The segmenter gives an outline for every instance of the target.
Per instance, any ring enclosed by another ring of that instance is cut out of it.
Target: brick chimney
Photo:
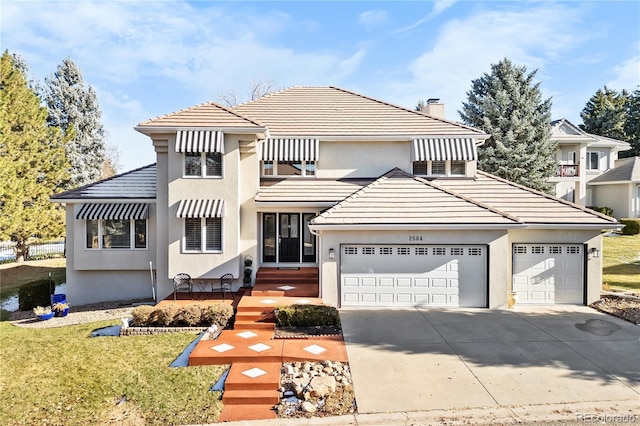
[[[429,98],[423,110],[424,113],[435,118],[445,119],[445,115],[444,104],[440,102],[440,98]]]

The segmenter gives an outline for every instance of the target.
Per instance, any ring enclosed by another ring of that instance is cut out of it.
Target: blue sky
[[[552,1],[343,1],[229,2],[207,1],[1,1],[1,17],[0,41],[4,50],[20,54],[31,66],[31,77],[43,81],[67,55],[79,65],[86,82],[95,88],[110,142],[119,148],[121,172],[156,161],[150,140],[132,129],[141,121],[207,101],[220,101],[220,94],[234,91],[240,100],[247,100],[249,90],[255,81],[274,80],[278,89],[296,85],[337,86],[412,109],[419,100],[434,97],[445,103],[447,119],[459,120],[458,112],[473,81],[489,71],[490,65],[505,57],[537,73],[544,97],[552,97],[554,118],[565,118],[580,125],[580,111],[599,87],[633,90],[640,84],[640,1]]]

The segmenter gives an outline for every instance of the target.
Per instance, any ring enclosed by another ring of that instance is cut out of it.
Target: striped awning
[[[175,149],[176,152],[184,152],[195,153],[199,152],[220,153],[224,153],[224,133],[219,131],[179,130],[177,134]]]
[[[104,219],[108,220],[121,219],[148,219],[148,204],[144,203],[94,203],[92,204],[84,204],[76,216],[76,219],[85,220],[89,220]]]
[[[449,160],[454,161],[477,160],[477,151],[476,146],[472,138],[427,138],[423,139],[413,139],[413,157],[414,161],[444,161]]]
[[[261,157],[261,161],[317,161],[319,153],[319,139],[282,138],[268,138],[261,145],[262,150]]]
[[[182,200],[180,201],[176,217],[181,218],[209,218],[224,217],[224,200],[214,199],[195,199],[193,200]]]

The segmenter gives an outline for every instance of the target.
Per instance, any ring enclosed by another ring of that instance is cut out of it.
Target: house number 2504
[[[423,241],[423,237],[418,235],[410,235],[409,238],[409,242]]]

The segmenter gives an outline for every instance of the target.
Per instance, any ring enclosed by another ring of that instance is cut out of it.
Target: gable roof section
[[[316,226],[366,225],[391,226],[400,226],[413,225],[443,227],[472,227],[493,226],[501,228],[522,226],[518,219],[433,184],[424,179],[416,177],[399,169],[395,168],[318,216],[311,223]]]
[[[587,134],[597,140],[592,143],[590,143],[588,147],[608,147],[612,148],[617,151],[625,151],[631,149],[631,145],[629,143],[611,138],[587,133]]]
[[[640,157],[631,157],[618,160],[614,168],[587,182],[588,185],[608,184],[615,183],[623,183],[640,182]]]
[[[596,141],[596,137],[585,132],[565,118],[551,121],[551,140],[564,143],[590,143]]]
[[[260,98],[234,107],[233,111],[256,120],[268,127],[271,136],[278,137],[292,136],[333,137],[403,137],[410,138],[424,136],[445,136],[449,135],[473,137],[486,140],[489,136],[480,130],[457,123],[428,116],[424,113],[407,109],[335,87],[292,87],[281,91],[271,93]]]
[[[436,180],[437,184],[487,205],[518,218],[528,225],[559,225],[596,226],[609,227],[618,223],[615,219],[595,212],[578,205],[508,181],[478,170],[476,180]]]
[[[191,107],[142,122],[136,128],[136,130],[143,131],[148,128],[160,127],[177,128],[200,128],[204,127],[215,128],[223,128],[227,127],[232,128],[254,128],[258,130],[264,129],[262,125],[254,120],[243,116],[237,112],[223,106],[214,102],[207,102]]]
[[[74,200],[122,199],[126,200],[139,199],[147,199],[154,200],[156,197],[156,164],[152,164],[90,184],[52,196],[51,201],[63,202]]]

